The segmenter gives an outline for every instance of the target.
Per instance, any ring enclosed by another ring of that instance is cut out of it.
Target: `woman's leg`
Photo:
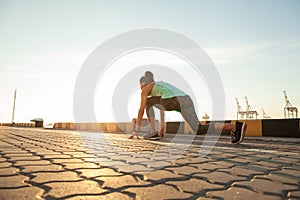
[[[182,115],[187,122],[191,127],[194,132],[198,134],[203,134],[207,133],[209,125],[201,125],[197,116],[195,112],[193,103],[190,97],[185,97],[181,99],[182,103],[182,107],[181,111]],[[213,126],[214,129],[219,130],[226,130],[235,131],[236,126],[234,124],[228,123],[214,123]]]
[[[208,125],[201,125],[197,115],[194,108],[194,105],[190,97],[188,96],[182,96],[184,97],[179,97],[177,98],[179,102],[180,106],[180,111],[184,119],[189,125],[195,134],[203,134],[207,133],[208,129]]]
[[[225,124],[219,123],[215,123],[214,125],[214,129],[221,130],[229,130],[234,132],[236,127],[234,124],[228,123],[223,123]]]
[[[184,96],[182,97],[177,97],[175,102],[174,98],[168,99],[163,101],[163,103],[167,103],[169,102],[173,109],[176,110],[180,111],[183,117],[192,129],[194,133],[199,134],[204,134],[208,132],[209,125],[201,125],[194,108],[193,102],[189,96]],[[231,136],[232,136],[231,143],[237,143],[237,144],[242,142],[246,132],[247,126],[248,125],[244,122],[236,122],[236,124],[226,123],[225,124],[221,123],[213,123],[213,129],[220,130],[228,130],[232,131]]]
[[[146,112],[149,124],[150,124],[150,133],[156,132],[155,131],[155,116],[154,112],[153,107],[154,106],[160,109],[163,109],[161,105],[161,97],[149,97],[147,98],[146,107]]]

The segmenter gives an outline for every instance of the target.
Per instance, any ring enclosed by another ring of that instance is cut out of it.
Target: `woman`
[[[172,111],[174,110],[180,112],[184,119],[189,125],[195,134],[203,134],[207,133],[209,125],[201,125],[195,111],[194,106],[192,100],[189,95],[172,85],[168,83],[164,82],[155,82],[153,78],[153,72],[147,71],[144,76],[140,78],[141,98],[141,102],[136,123],[136,131],[140,131],[141,126],[141,122],[145,109],[150,125],[151,125],[149,134],[144,135],[144,139],[149,139],[154,138],[159,136],[162,137],[164,136],[163,126],[164,122],[164,111]],[[228,123],[224,124],[220,123],[214,123],[212,128],[219,130],[228,130],[232,131],[231,137],[232,135],[231,143],[242,143],[246,130],[248,124],[236,121],[236,125]],[[155,132],[155,118],[153,108],[153,106],[160,109],[161,119],[161,125],[159,133]]]

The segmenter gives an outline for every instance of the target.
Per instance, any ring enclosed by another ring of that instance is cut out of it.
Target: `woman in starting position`
[[[164,123],[164,111],[176,111],[180,112],[185,121],[189,124],[194,133],[199,135],[207,133],[209,125],[201,125],[195,111],[193,102],[189,95],[172,85],[168,83],[159,81],[160,82],[155,82],[153,78],[153,72],[147,71],[144,76],[140,77],[141,98],[141,102],[136,123],[136,132],[139,132],[141,128],[141,122],[145,109],[150,125],[150,133],[145,134],[143,137],[145,139],[149,139],[161,137],[161,139],[164,135],[164,131],[163,127]],[[230,123],[212,123],[213,129],[220,130],[231,130],[231,143],[235,143],[237,144],[242,142],[247,128],[247,124],[237,121],[235,125]],[[154,113],[153,106],[160,109],[161,121],[161,125],[159,133],[155,131],[155,117]],[[134,134],[133,135],[129,138],[133,138]]]

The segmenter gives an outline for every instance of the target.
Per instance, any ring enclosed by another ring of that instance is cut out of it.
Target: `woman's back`
[[[150,94],[150,96],[161,96],[161,98],[170,98],[178,96],[186,96],[187,94],[182,91],[174,86],[168,83],[159,81],[160,82],[155,82],[155,83]]]

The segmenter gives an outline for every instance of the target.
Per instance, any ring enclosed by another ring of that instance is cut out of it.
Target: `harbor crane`
[[[245,118],[243,117],[247,114],[245,110],[244,112],[243,110],[239,103],[238,98],[236,98],[237,108],[238,108],[237,115],[237,121],[239,118],[239,114],[241,118]]]
[[[248,101],[247,97],[245,97],[246,105],[247,106],[246,109],[246,118],[249,119],[253,119],[254,114],[257,120],[258,112],[257,111],[253,111]]]
[[[295,117],[298,118],[298,111],[297,107],[293,107],[289,100],[288,99],[286,91],[283,91],[285,99],[285,101],[284,114],[285,118],[294,118],[294,113],[295,115]]]
[[[268,115],[267,114],[264,110],[263,108],[262,111],[264,120],[265,119],[269,119],[272,118]]]

